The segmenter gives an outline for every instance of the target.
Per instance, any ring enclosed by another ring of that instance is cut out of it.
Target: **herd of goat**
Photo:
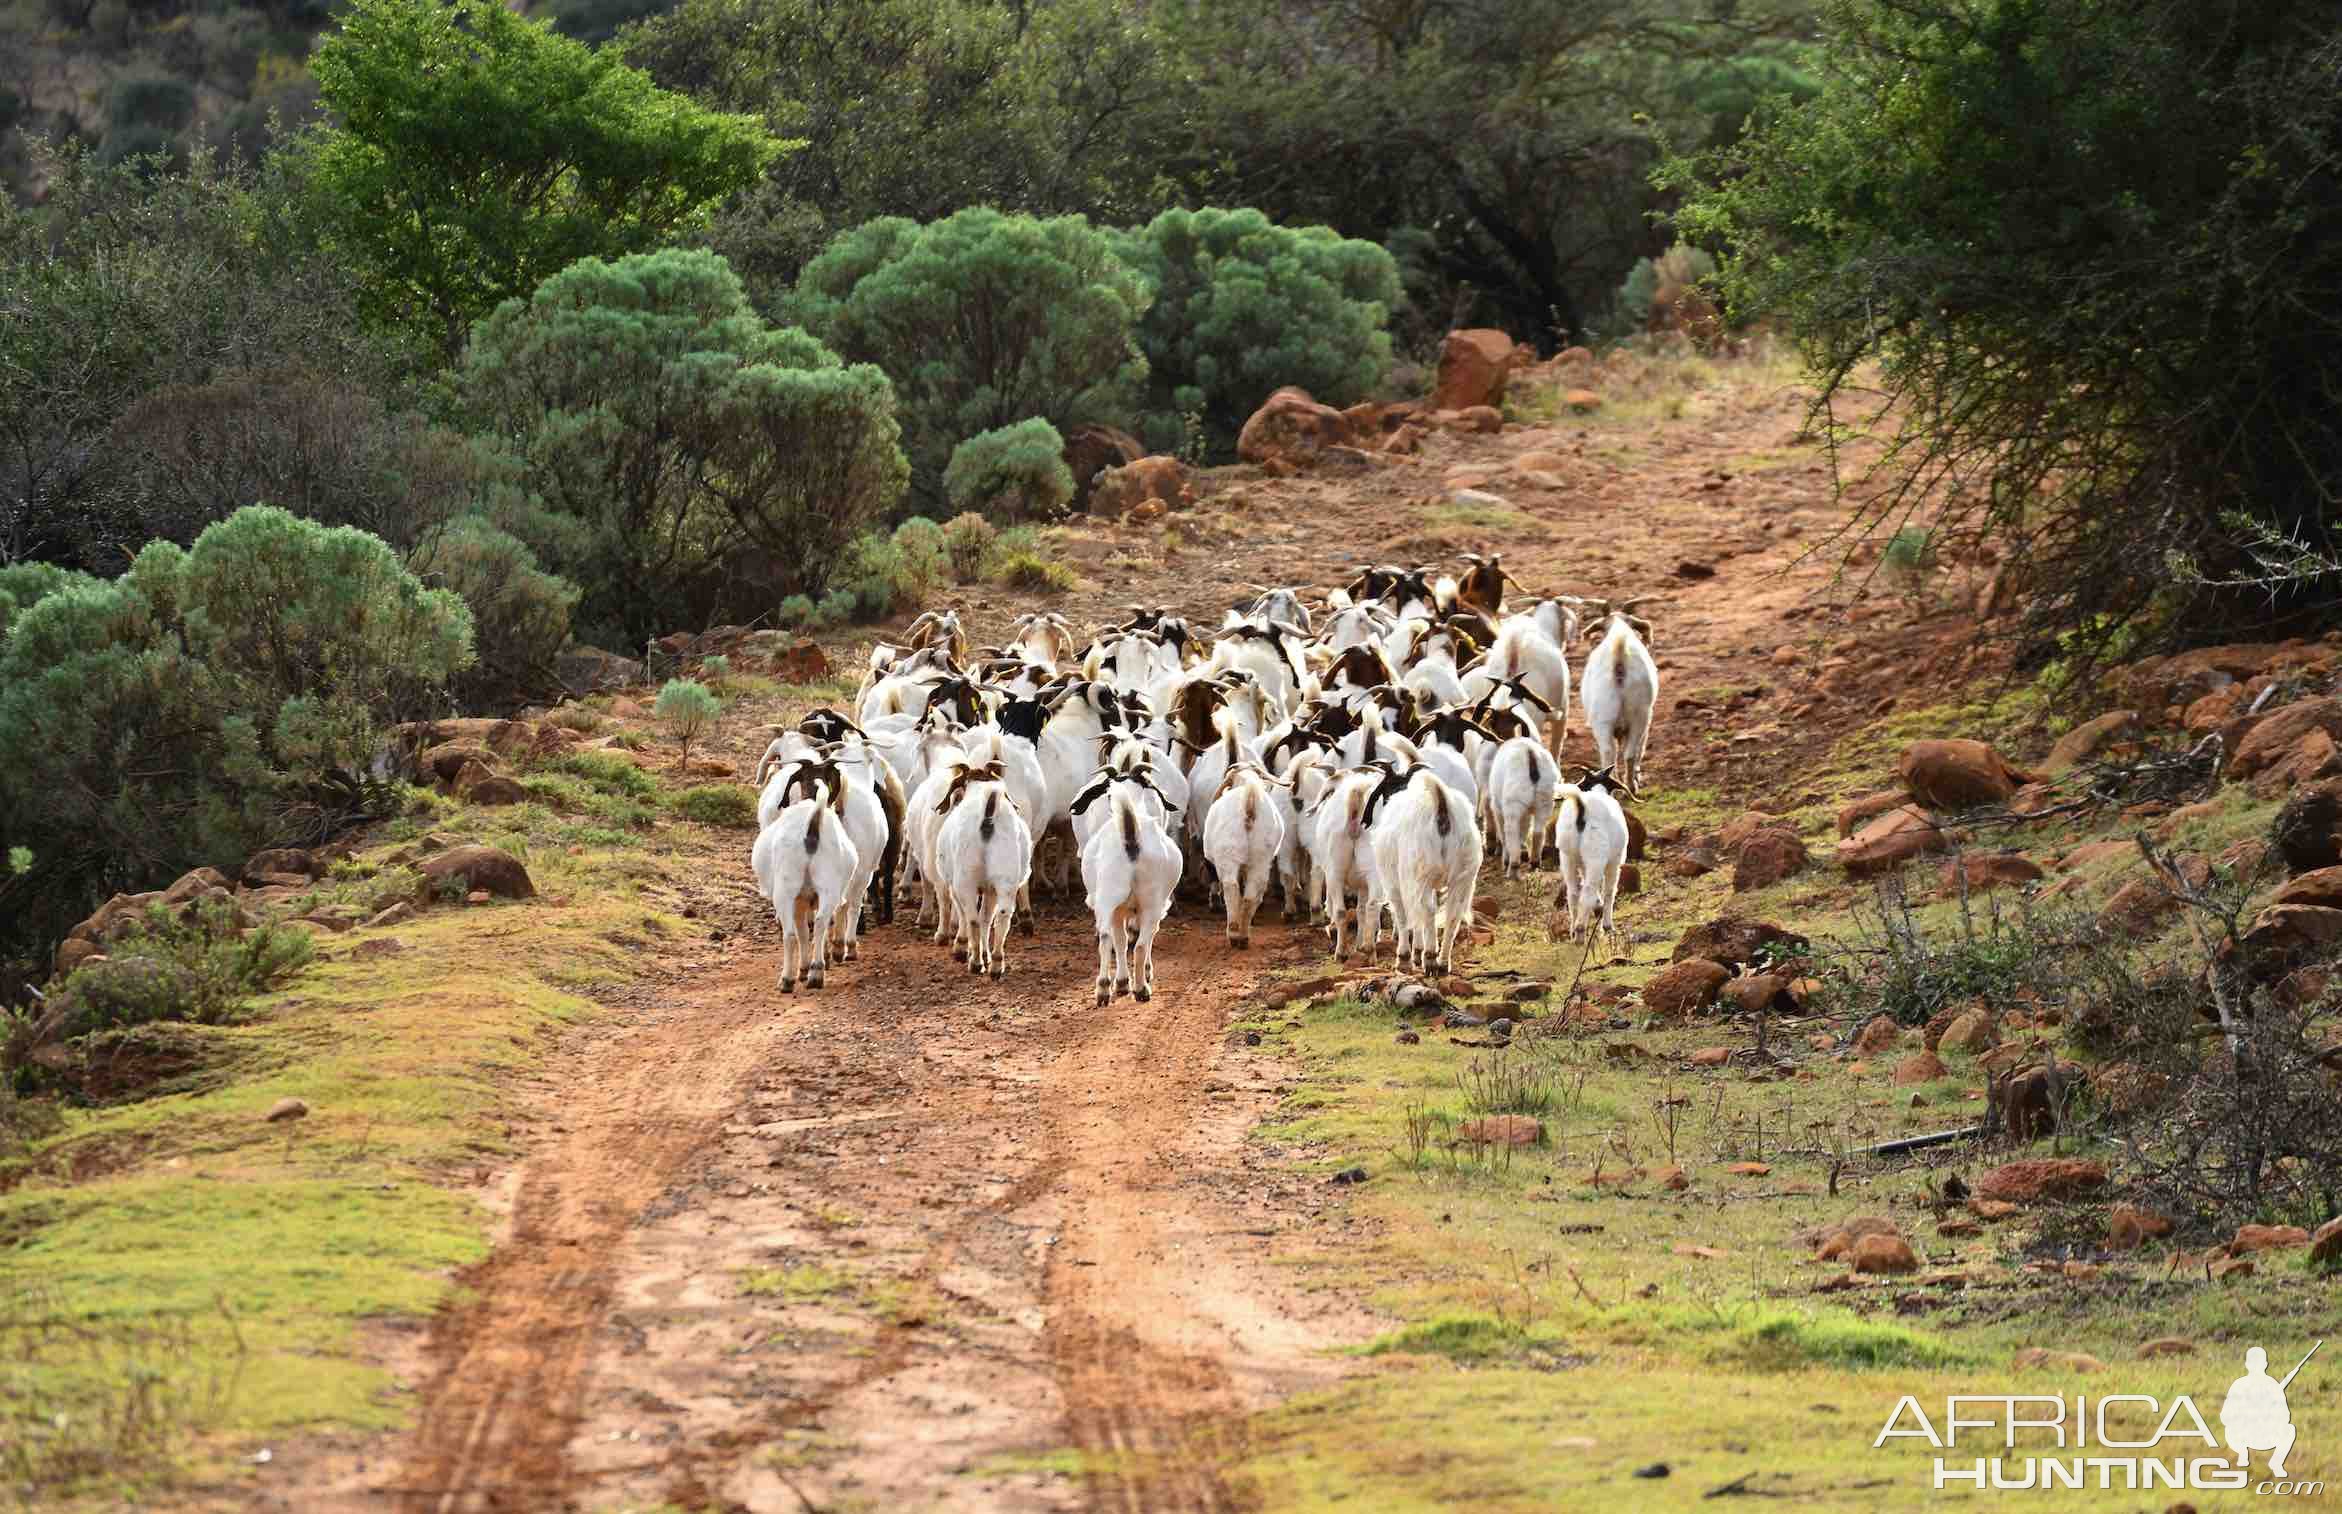
[[[1444,972],[1467,925],[1486,848],[1498,849],[1506,875],[1541,866],[1551,837],[1572,937],[1609,930],[1629,831],[1615,792],[1635,797],[1658,694],[1650,627],[1626,603],[1553,596],[1507,614],[1502,561],[1468,556],[1460,575],[1375,566],[1330,595],[1314,617],[1295,589],[1262,591],[1207,633],[1162,610],[1139,609],[1080,644],[1062,615],[1020,617],[1006,646],[972,648],[954,612],[922,614],[900,644],[875,647],[853,714],[820,709],[771,742],[762,758],[753,873],[783,932],[780,990],[821,986],[830,953],[855,958],[866,912],[891,922],[898,886],[919,888],[919,914],[974,972],[1003,976],[1012,922],[1031,933],[1034,872],[1062,893],[1076,857],[1098,936],[1097,1002],[1153,995],[1153,941],[1184,877],[1224,904],[1229,942],[1240,948],[1272,883],[1286,919],[1305,908],[1326,922],[1336,956],[1379,949],[1387,912],[1401,963]],[[1591,641],[1576,690],[1601,766],[1566,782],[1559,761],[1572,698],[1568,653],[1583,628]]]

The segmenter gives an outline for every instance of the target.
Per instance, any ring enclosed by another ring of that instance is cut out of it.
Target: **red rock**
[[[1981,1228],[1974,1220],[1955,1216],[1940,1221],[1936,1227],[1937,1233],[1948,1238],[1968,1238],[1981,1234]]]
[[[1784,826],[1769,826],[1752,833],[1740,848],[1733,878],[1733,888],[1736,893],[1767,887],[1785,880],[1803,869],[1808,861],[1808,849],[1794,831]]]
[[[2241,1256],[2262,1251],[2310,1245],[2312,1237],[2307,1230],[2298,1226],[2275,1226],[2248,1224],[2239,1228],[2227,1248],[2231,1256]]]
[[[2099,926],[2111,934],[2139,938],[2154,934],[2179,906],[2159,877],[2150,876],[2131,879],[2118,890],[2099,913]]]
[[[1683,1168],[1673,1165],[1669,1165],[1656,1170],[1652,1175],[1654,1180],[1661,1186],[1673,1191],[1681,1191],[1690,1187],[1690,1181]]]
[[[1695,1050],[1686,1059],[1693,1067],[1717,1067],[1725,1065],[1729,1062],[1732,1054],[1731,1049],[1726,1047],[1708,1047]]]
[[[509,854],[491,847],[472,845],[453,848],[428,857],[416,866],[432,885],[441,885],[452,879],[461,879],[467,891],[482,891],[505,898],[533,898],[536,891],[524,865]]]
[[[1792,1238],[1793,1244],[1814,1248],[1819,1260],[1833,1260],[1848,1253],[1860,1239],[1870,1236],[1900,1237],[1900,1229],[1890,1218],[1874,1215],[1857,1215],[1840,1222],[1819,1225],[1797,1233]]]
[[[1674,1018],[1687,1017],[1713,1004],[1729,974],[1727,969],[1716,962],[1695,958],[1674,963],[1652,978],[1643,988],[1643,1005],[1656,1015]]]
[[[1897,1086],[1908,1086],[1935,1081],[1948,1075],[1948,1069],[1935,1053],[1923,1050],[1898,1061],[1892,1079]]]
[[[2313,730],[2305,733],[2281,760],[2263,770],[2253,782],[2254,794],[2273,799],[2291,788],[2342,774],[2342,748],[2333,736],[2322,730]]]
[[[2105,1370],[2105,1364],[2100,1360],[2085,1353],[2052,1351],[2046,1348],[2034,1347],[2018,1351],[2011,1364],[2018,1369],[2042,1369],[2059,1370],[2077,1373],[2091,1373]]]
[[[2252,1277],[2257,1270],[2255,1262],[2248,1258],[2232,1258],[2213,1262],[2209,1269],[2211,1277],[2217,1281],[2224,1281],[2232,1277]]]
[[[2165,1216],[2129,1203],[2118,1203],[2110,1209],[2108,1217],[2108,1244],[2114,1250],[2135,1250],[2148,1240],[2167,1236],[2173,1231],[2173,1222]]]
[[[2226,771],[2230,780],[2249,778],[2286,760],[2312,730],[2331,738],[2342,736],[2342,698],[2324,697],[2302,700],[2281,707],[2259,719],[2237,745]]]
[[[2330,866],[2302,873],[2279,888],[2270,902],[2274,905],[2302,905],[2326,908],[2342,908],[2342,866]]]
[[[1770,1175],[1773,1169],[1769,1164],[1758,1162],[1739,1162],[1727,1165],[1723,1170],[1727,1175],[1749,1177],[1761,1177]]]
[[[1997,853],[1963,853],[1944,863],[1940,875],[1941,888],[1947,894],[1957,894],[1964,885],[1970,892],[1982,892],[1998,887],[2021,887],[2040,880],[2046,875],[2040,866],[2017,852]]]
[[[1106,468],[1094,478],[1089,505],[1091,512],[1105,519],[1127,518],[1143,506],[1160,503],[1167,511],[1193,502],[1192,490],[1187,483],[1185,467],[1174,457],[1156,455],[1141,458],[1129,464]]]
[[[1238,439],[1238,454],[1244,461],[1266,464],[1277,461],[1296,468],[1314,461],[1329,447],[1348,444],[1349,424],[1340,411],[1314,401],[1304,390],[1289,386],[1275,391],[1244,424]]]
[[[2285,959],[2342,945],[2342,908],[2301,905],[2276,905],[2262,911],[2245,934],[2244,941],[2246,948]]]
[[[489,775],[478,779],[462,790],[460,795],[467,803],[484,806],[501,806],[526,802],[531,796],[518,780],[498,775]]]
[[[290,874],[314,878],[322,871],[309,851],[290,848],[275,848],[254,853],[246,862],[243,872],[247,880],[266,874]],[[200,870],[211,873],[223,887],[228,881],[215,870]]]
[[[2019,1203],[2071,1199],[2104,1187],[2108,1179],[2105,1164],[2073,1158],[2024,1159],[1991,1169],[1976,1181],[1973,1191],[1978,1198]]]
[[[1072,427],[1064,435],[1061,455],[1073,477],[1075,487],[1072,508],[1079,513],[1089,511],[1092,486],[1101,472],[1135,462],[1147,454],[1139,439],[1114,427],[1093,424]]]
[[[1900,808],[1908,803],[1908,798],[1900,789],[1880,791],[1852,800],[1839,809],[1836,819],[1837,830],[1841,839],[1850,836],[1863,825],[1879,816]]]
[[[1901,1037],[1901,1028],[1895,1020],[1883,1013],[1874,1016],[1864,1027],[1856,1042],[1856,1051],[1866,1055],[1876,1055],[1894,1046]]]
[[[1457,1127],[1459,1137],[1467,1143],[1524,1147],[1541,1144],[1544,1139],[1544,1129],[1540,1121],[1530,1116],[1511,1114],[1488,1116],[1465,1121]]]
[[[1426,405],[1433,411],[1501,406],[1516,356],[1516,344],[1506,332],[1487,328],[1451,330],[1444,339],[1438,359],[1434,389]]]
[[[1918,1259],[1908,1244],[1900,1236],[1874,1235],[1862,1236],[1850,1250],[1850,1266],[1855,1273],[1900,1274],[1916,1271],[1919,1265]]]
[[[2319,1264],[2342,1262],[2342,1215],[2323,1223],[2312,1236],[2310,1251],[2312,1261]]]
[[[1684,932],[1673,951],[1670,959],[1677,962],[1698,958],[1735,968],[1751,966],[1768,947],[1780,954],[1809,944],[1807,938],[1777,925],[1726,913]]]
[[[1721,998],[1737,1012],[1752,1014],[1768,1012],[1793,1013],[1798,1007],[1785,979],[1775,974],[1756,974],[1729,979],[1721,991]]]
[[[2144,1342],[2139,1349],[2141,1359],[2149,1359],[2192,1354],[2196,1348],[2192,1342],[2180,1338],[2166,1337]]]
[[[2138,712],[2129,710],[2119,710],[2103,714],[2069,731],[2056,742],[2042,765],[2042,771],[2049,776],[2057,776],[2097,756],[2106,746],[2135,732],[2140,724]]]
[[[1919,740],[1905,750],[1897,769],[1907,791],[1919,805],[1938,810],[1957,810],[2005,802],[2034,776],[2010,765],[1992,746],[1979,740]]]
[[[2020,1205],[2010,1201],[1989,1199],[1972,1199],[1968,1207],[1971,1213],[1987,1223],[1995,1223],[2012,1217],[2020,1211]]]
[[[1904,805],[1867,823],[1855,834],[1837,843],[1836,859],[1851,877],[1865,877],[1888,872],[1925,853],[1951,850],[1949,836],[1933,813],[1916,805]]]
[[[1972,1008],[1956,1016],[1939,1037],[1937,1051],[1974,1054],[1989,1048],[1997,1037],[1990,1011]]]

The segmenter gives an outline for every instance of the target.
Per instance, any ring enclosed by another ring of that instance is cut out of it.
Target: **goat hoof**
[[[781,978],[779,982],[779,991],[784,994],[793,994],[795,990],[794,980],[789,978]]]
[[[1028,916],[1021,922],[1021,933],[1029,938],[1037,935],[1037,925],[1034,917]]]
[[[1152,997],[1152,988],[1145,986],[1140,986],[1133,991],[1133,996],[1135,1000],[1142,1003],[1149,1002]]]
[[[1005,964],[997,964],[990,969],[990,976],[996,980],[1004,979],[1006,975],[1006,969]]]

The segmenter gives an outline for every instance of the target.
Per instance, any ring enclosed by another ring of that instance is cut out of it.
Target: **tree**
[[[1144,228],[1115,235],[1115,252],[1146,277],[1153,300],[1138,330],[1150,371],[1145,411],[1149,440],[1162,451],[1178,446],[1184,416],[1201,413],[1215,447],[1229,454],[1244,422],[1277,387],[1297,384],[1325,403],[1342,407],[1366,398],[1382,380],[1391,357],[1386,317],[1404,299],[1394,259],[1375,243],[1342,238],[1325,227],[1291,228],[1277,225],[1256,209],[1168,210]]]
[[[1850,378],[1876,360],[1900,430],[1855,520],[1897,523],[1918,505],[1940,500],[1939,541],[1997,546],[2008,587],[2029,593],[2023,625],[2040,654],[2089,658],[2158,636],[2215,639],[2334,614],[2330,579],[2264,573],[2255,554],[2274,538],[2311,559],[2333,556],[2342,465],[2342,354],[2333,297],[2342,279],[2342,35],[2331,6],[2304,0],[2074,0],[1832,0],[1826,89],[1802,107],[1776,101],[1739,144],[1670,165],[1669,180],[1697,190],[1680,219],[1690,233],[1726,245],[1725,288],[1739,311],[1783,317],[1820,379],[1819,419],[1827,423],[1858,398]]]
[[[944,475],[944,490],[954,510],[999,515],[1011,520],[1060,514],[1074,497],[1075,481],[1063,455],[1064,443],[1057,429],[1037,417],[971,437],[954,449]]]
[[[189,550],[163,541],[146,546],[119,579],[52,573],[44,585],[19,568],[0,598],[30,589],[0,640],[0,834],[34,853],[33,900],[0,927],[0,946],[17,947],[70,924],[110,891],[144,889],[198,864],[233,864],[257,847],[318,839],[365,802],[364,775],[385,722],[442,712],[447,682],[473,661],[471,616],[455,593],[424,588],[382,541],[350,528],[325,528],[270,507],[250,507],[204,531]]]
[[[655,702],[653,713],[679,745],[678,769],[687,771],[690,744],[713,731],[720,717],[722,707],[715,695],[700,682],[683,679],[670,679],[663,685]]]
[[[544,282],[528,301],[510,300],[477,328],[458,378],[465,406],[522,459],[528,488],[566,530],[530,539],[551,566],[586,591],[578,617],[584,632],[628,641],[721,611],[751,617],[786,593],[818,588],[852,536],[892,508],[906,481],[893,389],[875,366],[847,365],[801,329],[770,327],[749,308],[736,274],[710,251],[678,249],[605,261],[588,257]]]
[[[845,235],[805,268],[791,302],[792,311],[839,353],[884,368],[901,396],[914,491],[923,499],[941,500],[947,462],[961,439],[1037,417],[1061,429],[1076,421],[1118,417],[1147,370],[1135,346],[1134,327],[1148,304],[1143,280],[1115,256],[1109,237],[1077,215],[1041,220],[976,207],[922,228],[900,219],[880,219]]]
[[[847,230],[889,216],[930,223],[974,204],[1039,216],[1079,212],[1100,223],[1141,219],[1168,203],[1161,144],[1181,141],[1188,91],[1155,27],[1119,0],[686,0],[676,9],[624,34],[625,54],[663,84],[725,109],[752,112],[805,147],[776,161],[764,184],[719,215],[711,241],[740,271],[761,308],[772,312],[808,262]]]
[[[714,203],[755,182],[784,147],[751,118],[722,114],[656,86],[646,74],[490,0],[355,0],[340,29],[320,44],[312,64],[324,100],[340,120],[310,139],[308,156],[321,222],[347,258],[366,271],[370,314],[418,329],[452,362],[472,323],[580,258],[644,251],[692,231]]]
[[[1160,12],[1171,46],[1194,73],[1192,170],[1170,169],[1174,178],[1203,178],[1213,199],[1256,206],[1287,224],[1326,224],[1345,235],[1412,247],[1413,299],[1442,327],[1451,319],[1491,321],[1545,343],[1582,339],[1634,258],[1664,250],[1648,214],[1662,205],[1647,182],[1664,134],[1704,141],[1739,124],[1728,112],[1744,99],[1742,63],[1763,60],[1762,78],[1787,66],[1814,0],[1453,0],[1362,6],[1348,0],[1199,0]]]

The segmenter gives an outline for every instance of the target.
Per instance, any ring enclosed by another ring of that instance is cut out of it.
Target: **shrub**
[[[1820,97],[1801,105],[1768,100],[1740,143],[1666,168],[1667,185],[1692,191],[1677,224],[1726,248],[1724,286],[1738,314],[1781,317],[1819,377],[1809,428],[1891,410],[1901,423],[1869,481],[1848,481],[1862,523],[1899,523],[1925,499],[1946,502],[1936,528],[1949,550],[1990,540],[2025,611],[2012,627],[2048,656],[2061,635],[2078,667],[2141,627],[2156,641],[2267,638],[2336,614],[2330,578],[2269,572],[2254,550],[2270,536],[2331,556],[2338,540],[2333,483],[2342,464],[2342,352],[2303,311],[2325,309],[2342,277],[2342,243],[2323,231],[2342,208],[2342,95],[2330,86],[2342,48],[2327,4],[2289,0],[2249,8],[2178,0],[2086,0],[2051,6],[1959,0],[1844,0],[1823,10],[1828,65]]]
[[[804,628],[814,626],[816,619],[816,607],[812,599],[802,594],[795,594],[783,599],[776,611],[776,618],[782,626]]]
[[[634,762],[602,752],[563,752],[546,765],[552,770],[583,778],[597,790],[609,794],[638,798],[646,797],[657,792],[657,780]]]
[[[654,704],[654,714],[680,748],[679,764],[687,767],[690,744],[713,730],[721,714],[720,701],[703,685],[692,680],[674,679],[664,684]]]
[[[720,693],[725,687],[732,672],[728,657],[720,655],[711,655],[701,658],[698,670],[699,676],[711,689]]]
[[[806,267],[792,296],[792,310],[813,331],[847,359],[875,363],[894,378],[903,400],[903,428],[917,498],[941,500],[947,463],[958,440],[1037,416],[1053,425],[1118,413],[1146,369],[1133,344],[1133,330],[1148,301],[1141,279],[1115,256],[1109,236],[1076,215],[1043,220],[974,207],[923,227],[897,217],[883,218],[846,233]],[[977,331],[985,340],[937,340],[937,333]]]
[[[577,540],[547,552],[551,566],[583,587],[582,634],[630,644],[677,620],[754,615],[780,591],[820,585],[856,532],[892,508],[905,479],[891,385],[875,367],[846,365],[801,330],[769,327],[749,308],[733,270],[708,251],[672,250],[608,262],[587,258],[547,280],[527,303],[509,301],[477,327],[460,376],[463,393],[489,423],[516,439],[532,492],[577,527]]]
[[[947,553],[954,579],[961,584],[974,583],[982,577],[996,546],[997,534],[990,522],[982,515],[974,512],[964,512],[954,517],[943,529]],[[0,628],[4,628],[5,620],[0,618]],[[0,606],[0,615],[4,615],[4,606]]]
[[[825,595],[821,601],[817,613],[817,623],[824,628],[832,628],[850,623],[859,611],[861,601],[856,593],[849,589],[836,589]]]
[[[1078,580],[1070,568],[1031,550],[1019,550],[1004,553],[995,571],[996,580],[1008,587],[1031,592],[1062,593],[1074,588]]]
[[[899,524],[893,534],[893,542],[902,558],[902,570],[908,582],[914,585],[921,600],[941,583],[948,565],[948,556],[942,528],[925,516],[914,516]]]
[[[1243,422],[1281,385],[1299,385],[1324,403],[1342,407],[1368,398],[1383,378],[1392,354],[1385,323],[1404,298],[1395,259],[1375,243],[1341,237],[1327,227],[1281,227],[1257,209],[1166,210],[1145,227],[1115,234],[1115,252],[1145,276],[1152,299],[1137,330],[1147,364],[1146,429],[1150,444],[1166,452],[1180,446],[1180,417],[1200,412],[1216,450],[1230,453]]]
[[[753,829],[756,824],[758,797],[755,791],[736,784],[711,784],[691,787],[668,799],[668,807],[685,818],[699,823],[734,829]]]
[[[1715,258],[1704,250],[1678,242],[1658,259],[1639,258],[1618,289],[1610,334],[1621,338],[1650,329],[1654,310],[1662,294],[1683,290],[1713,277],[1717,269]]]
[[[553,662],[569,638],[571,614],[581,594],[577,587],[538,568],[534,554],[523,542],[479,517],[467,517],[436,533],[408,557],[409,568],[425,581],[445,586],[460,595],[472,613],[477,662],[455,680],[455,691],[467,706],[476,707],[501,697],[534,691],[554,684]]]
[[[12,945],[64,926],[109,892],[140,889],[202,863],[239,858],[262,846],[314,839],[381,798],[366,775],[382,724],[444,710],[448,682],[471,664],[471,615],[455,593],[425,588],[381,540],[347,527],[328,528],[256,505],[204,530],[191,549],[151,543],[119,580],[72,579],[17,613],[0,648],[0,833],[36,854],[34,900],[4,917]]]
[[[194,86],[182,80],[163,76],[141,76],[119,79],[107,93],[106,118],[113,127],[147,127],[170,133],[181,131],[193,123],[196,107]]]
[[[857,539],[849,548],[832,579],[837,591],[853,597],[853,618],[875,620],[886,618],[897,608],[915,602],[916,591],[909,581],[904,555],[888,535],[871,533]]]
[[[958,511],[1014,521],[1062,514],[1073,498],[1076,486],[1063,456],[1063,440],[1056,428],[1041,418],[1035,417],[971,437],[954,449],[944,477],[945,494]]]

